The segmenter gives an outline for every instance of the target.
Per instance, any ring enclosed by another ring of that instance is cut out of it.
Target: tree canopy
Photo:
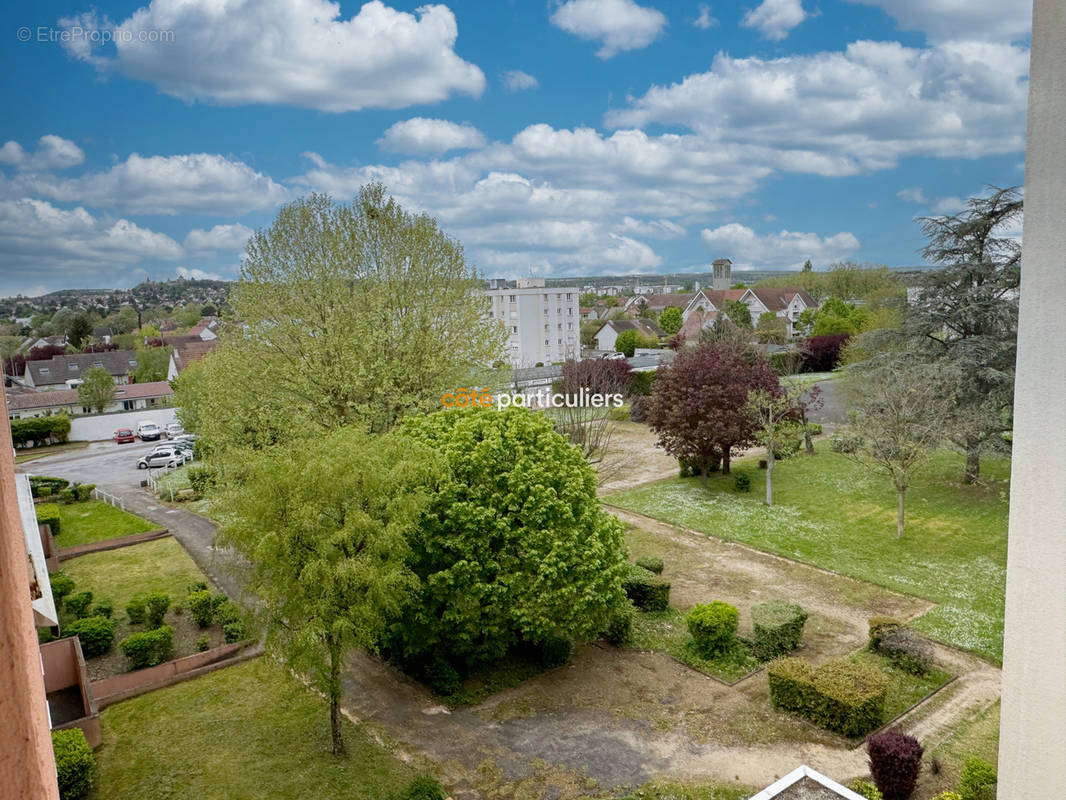
[[[673,336],[681,329],[683,322],[683,317],[682,310],[677,307],[671,306],[664,309],[659,317],[658,324],[666,334]]]
[[[115,401],[116,389],[112,375],[105,369],[101,367],[93,367],[85,373],[83,381],[77,388],[79,401],[82,405],[90,408],[102,414],[110,404]]]

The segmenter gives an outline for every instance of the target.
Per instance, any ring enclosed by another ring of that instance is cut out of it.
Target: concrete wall
[[[71,432],[69,437],[70,441],[98,441],[112,438],[115,430],[122,428],[129,428],[136,431],[137,423],[143,420],[155,422],[162,427],[168,423],[176,421],[176,409],[172,407],[154,409],[146,409],[121,413],[78,417],[71,419]]]
[[[1066,352],[1061,345],[1062,309],[1066,299],[1066,130],[1066,9],[1062,0],[1035,0],[1032,38],[1025,202],[1007,568],[1005,634],[998,798],[1005,800],[1066,797],[1066,535],[1066,363]]]

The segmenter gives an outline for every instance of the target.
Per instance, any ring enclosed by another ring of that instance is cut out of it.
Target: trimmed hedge
[[[958,787],[962,800],[993,800],[996,796],[997,772],[993,766],[980,758],[972,757],[966,759]]]
[[[822,727],[849,737],[861,736],[879,727],[883,719],[888,680],[881,670],[870,664],[840,660],[828,662],[815,669],[807,662],[794,658],[783,658],[771,663],[767,671],[772,703],[775,709],[801,714]]]
[[[164,626],[151,630],[132,634],[121,641],[119,645],[129,664],[131,670],[140,669],[157,665],[167,661],[170,657],[173,645],[173,632],[170,626]]]
[[[60,533],[60,510],[58,505],[54,503],[45,503],[37,506],[36,511],[38,524],[48,524],[51,528],[52,534],[57,537]]]
[[[145,596],[145,623],[151,629],[156,629],[163,626],[165,616],[170,604],[170,600],[167,594],[160,592],[154,592]]]
[[[50,574],[49,579],[54,599],[58,610],[62,608],[64,598],[69,595],[74,591],[76,585],[74,581],[64,573],[60,572]]]
[[[70,595],[65,598],[64,605],[66,612],[77,618],[82,618],[88,616],[89,610],[94,594],[90,591],[82,591]]]
[[[623,582],[623,586],[627,596],[638,609],[645,611],[665,611],[669,606],[670,583],[663,580],[647,569],[636,565],[630,565],[629,571]]]
[[[70,418],[63,413],[50,416],[10,420],[10,424],[13,444],[17,448],[32,447],[65,443],[68,439],[71,426]]]
[[[797,649],[801,643],[803,630],[808,614],[801,606],[781,601],[770,601],[752,607],[751,612],[753,627],[752,651],[756,658],[763,661],[782,656]]]
[[[721,601],[714,601],[709,604],[695,605],[686,617],[687,625],[697,651],[704,657],[711,658],[728,649],[735,640],[739,617],[737,608]]]
[[[885,656],[897,667],[909,673],[920,676],[926,674],[933,665],[933,649],[931,644],[916,632],[906,628],[899,627],[890,629],[880,636],[878,651]]]
[[[31,489],[31,493],[33,497],[49,496],[55,494],[68,487],[71,483],[66,479],[57,477],[32,475],[29,479]],[[42,489],[48,490],[43,492]]]
[[[65,627],[64,633],[71,636],[77,636],[80,640],[83,653],[86,658],[90,658],[102,655],[110,649],[114,640],[115,622],[103,616],[91,616],[76,620]]]
[[[867,749],[871,774],[878,788],[887,800],[907,800],[914,791],[919,777],[924,750],[918,740],[897,730],[889,730],[871,736],[867,742]]]
[[[140,593],[133,596],[127,604],[125,608],[130,624],[143,624],[145,620],[147,595],[144,593]]]
[[[79,727],[63,730],[54,730],[51,734],[57,772],[59,792],[61,800],[77,800],[87,795],[92,786],[95,764],[92,751],[88,744],[83,731]]]
[[[635,609],[628,601],[623,607],[614,611],[603,634],[604,638],[613,645],[619,646],[629,643],[632,639],[632,626]]]
[[[635,564],[657,575],[661,575],[664,569],[664,563],[662,558],[646,556],[635,559]]]

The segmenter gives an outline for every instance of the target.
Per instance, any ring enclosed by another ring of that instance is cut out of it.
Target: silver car
[[[175,468],[184,464],[187,459],[185,454],[180,448],[169,446],[160,446],[145,456],[138,460],[137,465],[138,469],[147,469],[161,467]]]

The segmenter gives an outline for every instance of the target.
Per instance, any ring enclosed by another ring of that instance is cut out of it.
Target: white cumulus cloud
[[[741,21],[741,26],[758,29],[764,38],[774,41],[780,41],[787,37],[790,31],[804,21],[808,16],[803,8],[800,0],[762,0],[761,4],[747,13]]]
[[[460,124],[446,120],[417,117],[396,123],[389,127],[377,142],[383,148],[394,152],[416,154],[434,154],[459,149],[475,149],[483,147],[486,143],[486,138],[479,130],[469,123]]]
[[[31,171],[64,169],[81,164],[84,160],[84,152],[73,142],[56,135],[48,134],[40,138],[36,149],[32,154],[28,152],[16,141],[7,141],[0,149],[0,163],[12,166],[19,170]]]
[[[639,5],[633,0],[566,0],[549,17],[553,25],[580,38],[601,43],[601,47],[596,53],[597,57],[606,60],[624,51],[645,48],[657,39],[667,24],[667,18],[658,9]]]
[[[194,229],[189,231],[184,240],[185,251],[202,253],[207,252],[243,252],[246,244],[253,232],[251,228],[239,223],[234,224],[219,224],[208,230],[202,229]]]
[[[117,73],[154,84],[160,91],[187,101],[202,101],[221,105],[284,104],[330,112],[343,112],[369,108],[396,108],[443,101],[457,92],[479,97],[485,86],[483,71],[454,52],[458,29],[454,14],[446,5],[424,5],[411,14],[393,9],[378,0],[367,1],[351,19],[341,18],[340,4],[323,0],[154,0],[121,23],[93,20],[93,27],[113,28],[115,51],[106,53],[81,38],[66,43],[69,53],[92,64],[103,73]],[[59,21],[68,29],[89,24],[82,15]]]
[[[711,10],[710,6],[705,3],[701,3],[698,8],[698,16],[690,23],[695,27],[704,30],[710,29],[718,24],[718,20],[712,16]]]
[[[824,238],[817,234],[783,230],[779,232],[760,235],[749,227],[736,223],[729,223],[713,229],[702,229],[701,240],[710,253],[731,258],[739,267],[772,268],[798,267],[807,259],[825,262],[844,259],[858,250],[860,246],[858,239],[850,232],[841,232]]]
[[[1031,29],[1032,15],[1032,3],[1021,0],[848,0],[854,3],[879,7],[896,20],[902,29],[922,31],[931,39],[939,41],[964,40],[1016,41],[1028,35]]]
[[[223,280],[223,276],[215,272],[210,272],[197,268],[178,267],[176,271],[178,277],[193,280]]]

